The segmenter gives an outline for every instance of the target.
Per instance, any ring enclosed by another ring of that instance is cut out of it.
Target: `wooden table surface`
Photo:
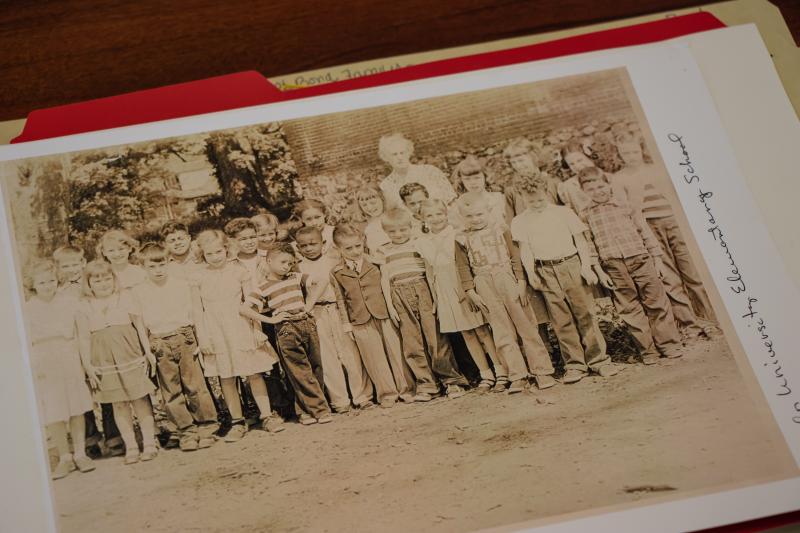
[[[441,3],[434,0],[385,1],[377,0],[304,1],[300,0],[200,0],[188,2],[88,0],[54,1],[2,1],[0,14],[0,120],[21,118],[34,109],[253,69],[270,76],[364,60],[526,35],[698,5],[704,2],[673,0],[619,0],[607,4],[586,0],[449,0]],[[775,0],[796,40],[800,37],[800,0]]]

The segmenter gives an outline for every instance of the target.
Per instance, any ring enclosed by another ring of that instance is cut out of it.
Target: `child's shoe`
[[[496,393],[500,393],[505,392],[509,385],[509,381],[504,378],[499,378],[497,380],[492,388],[492,392]]]
[[[457,385],[448,385],[446,389],[446,394],[449,399],[455,399],[463,396],[467,393],[461,386]]]
[[[655,353],[651,354],[643,354],[642,359],[644,365],[653,365],[658,363],[660,358],[659,354]]]
[[[139,462],[140,458],[140,456],[138,450],[134,451],[136,452],[130,453],[126,453],[124,459],[124,464],[127,465],[131,465]]]
[[[375,405],[371,400],[370,400],[368,400],[358,405],[359,410],[363,410],[362,411],[370,409],[376,406]]]
[[[534,379],[539,390],[544,390],[552,387],[556,385],[555,379],[550,375],[535,375]]]
[[[305,426],[316,424],[318,420],[314,418],[307,414],[304,413],[299,416],[299,423],[302,425],[307,425]]]
[[[491,380],[486,379],[482,379],[478,385],[476,389],[480,393],[487,393],[492,390],[495,383]]]
[[[213,437],[206,437],[202,438],[198,438],[198,449],[203,449],[211,447],[215,442],[216,438],[215,440]]]
[[[53,480],[60,479],[66,477],[70,473],[76,469],[76,465],[72,458],[67,459],[65,458],[61,458],[57,466],[53,471],[51,476]]]
[[[525,390],[526,380],[522,379],[512,381],[507,390],[508,393],[511,394],[523,392]]]
[[[603,365],[596,369],[596,373],[603,378],[607,378],[618,374],[619,370],[617,367],[610,363],[608,363]]]
[[[325,424],[329,423],[333,421],[333,419],[330,413],[323,415],[316,420],[320,424]]]
[[[416,402],[427,402],[432,401],[433,397],[430,393],[420,392],[415,395],[414,394],[413,401]]]
[[[157,455],[157,448],[153,445],[149,445],[144,447],[141,456],[141,461],[150,461],[154,459]]]
[[[86,473],[95,470],[95,466],[93,460],[86,456],[77,457],[77,455],[74,459],[75,466],[82,473]]]
[[[585,373],[573,368],[568,368],[562,379],[562,383],[569,384],[576,383],[580,381],[585,377]]]
[[[407,393],[399,396],[400,401],[404,402],[405,403],[413,403],[415,402],[414,395],[410,394],[411,393]]]
[[[392,399],[390,400],[385,400],[380,402],[380,407],[386,409],[394,407],[396,403],[396,400]]]
[[[262,429],[270,433],[277,433],[283,431],[285,428],[283,419],[279,415],[273,414],[263,419],[262,420]]]
[[[185,452],[194,451],[199,448],[199,442],[197,434],[186,434],[181,436],[179,440],[179,446],[180,450]]]
[[[240,441],[244,437],[247,432],[247,427],[244,422],[240,422],[231,426],[230,430],[228,432],[225,436],[223,440],[228,443],[232,443]]]

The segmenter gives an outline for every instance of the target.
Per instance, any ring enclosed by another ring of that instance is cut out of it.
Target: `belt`
[[[424,281],[424,276],[420,275],[418,276],[414,276],[393,280],[389,283],[394,286],[395,285],[403,285],[415,282]]]
[[[321,306],[336,305],[337,302],[333,301],[334,302],[317,302],[316,301],[315,306]]]
[[[576,257],[579,254],[575,253],[574,254],[557,259],[547,260],[541,260],[535,259],[535,263],[540,266],[552,266],[560,264],[565,262]]]
[[[300,313],[290,314],[290,316],[285,320],[290,321],[298,321],[307,319],[312,318],[305,312],[298,312]]]
[[[161,334],[155,334],[151,333],[151,337],[155,338],[162,339],[168,338],[182,333],[187,328],[192,328],[192,325],[186,325],[178,328],[169,332]]]

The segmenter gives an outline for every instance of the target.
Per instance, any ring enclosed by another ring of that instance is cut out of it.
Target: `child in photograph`
[[[333,246],[332,236],[333,230],[333,226],[329,225],[326,220],[327,215],[324,203],[315,199],[306,199],[297,203],[294,209],[295,216],[299,219],[303,226],[315,228],[320,231],[323,241],[323,254],[329,253]]]
[[[276,216],[271,213],[261,213],[249,218],[256,225],[257,241],[258,241],[257,252],[260,257],[265,257],[268,249],[278,238],[278,231],[279,221]]]
[[[625,163],[625,167],[610,177],[612,182],[625,190],[632,205],[639,210],[662,248],[662,258],[665,269],[663,280],[676,319],[687,338],[694,339],[701,335],[712,336],[719,334],[715,315],[702,282],[691,258],[684,238],[680,230],[671,205],[654,180],[655,174],[650,165],[645,165],[640,143],[630,134],[617,139],[618,150]],[[705,321],[696,320],[701,316]]]
[[[511,216],[510,209],[506,202],[503,193],[486,191],[486,175],[479,159],[472,155],[468,155],[455,166],[453,173],[453,180],[460,195],[469,192],[479,193],[484,196],[492,218],[499,223],[509,223]],[[465,225],[460,216],[459,210],[457,208],[450,211],[450,217],[455,227],[461,229]]]
[[[151,352],[146,331],[130,291],[121,289],[112,263],[96,259],[86,265],[84,272],[83,293],[86,300],[81,303],[77,316],[78,335],[81,353],[84,357],[84,367],[91,383],[95,389],[95,401],[112,405],[115,421],[125,445],[125,464],[152,460],[157,454],[153,413],[149,395],[155,390],[150,378],[155,372],[155,358]],[[138,421],[142,437],[143,448],[140,454],[134,431],[133,413]]]
[[[179,277],[183,279],[191,279],[196,276],[199,265],[196,259],[196,253],[192,249],[192,240],[186,225],[176,221],[168,221],[162,225],[159,231],[159,236],[164,247],[167,251],[169,255],[169,264],[170,274],[175,277]]]
[[[558,185],[558,199],[560,203],[570,208],[576,213],[581,213],[590,202],[588,195],[581,188],[578,179],[578,175],[582,169],[595,166],[591,159],[586,155],[581,144],[577,142],[571,142],[561,148],[561,157],[568,167],[571,175]]]
[[[519,336],[532,374],[540,390],[556,385],[552,375],[554,371],[549,355],[537,330],[535,318],[531,319],[527,286],[517,247],[513,242],[507,226],[492,220],[484,196],[479,193],[466,193],[459,198],[459,208],[467,227],[456,235],[456,261],[462,286],[473,303],[484,311],[491,327],[499,359],[507,370],[509,383],[498,380],[496,390],[501,393],[507,386],[509,394],[522,392],[527,384],[528,371],[517,341]]]
[[[563,383],[574,383],[581,380],[590,370],[604,377],[608,377],[617,373],[606,352],[606,345],[592,312],[593,302],[585,288],[584,282],[592,285],[598,283],[598,278],[593,270],[589,247],[584,235],[588,228],[569,207],[550,204],[547,198],[546,182],[535,178],[521,186],[520,192],[528,207],[526,211],[513,218],[510,229],[512,238],[519,245],[521,260],[527,272],[529,283],[544,293],[566,371],[563,377]]]
[[[414,150],[414,144],[399,132],[380,137],[378,145],[378,154],[381,160],[389,164],[392,169],[391,173],[380,182],[380,188],[383,192],[387,207],[395,208],[404,206],[399,194],[400,188],[409,183],[420,183],[433,198],[437,198],[450,205],[457,196],[447,177],[434,165],[410,163]]]
[[[331,272],[331,283],[335,293],[343,329],[356,342],[368,374],[375,386],[377,397],[381,406],[391,407],[399,398],[406,402],[413,401],[413,377],[402,355],[401,343],[394,325],[390,319],[385,298],[381,288],[381,275],[377,266],[368,259],[364,249],[364,236],[353,225],[341,224],[334,229],[334,241],[342,256],[342,260]]]
[[[248,272],[254,286],[259,283],[264,268],[258,268],[262,260],[258,253],[258,246],[259,244],[256,224],[248,218],[234,218],[225,225],[224,231],[230,240],[236,244],[237,260]]]
[[[580,184],[591,200],[582,215],[591,229],[602,269],[597,272],[603,285],[612,287],[616,307],[642,351],[644,364],[655,364],[661,356],[673,358],[682,356],[680,338],[670,304],[659,274],[663,267],[660,246],[643,220],[640,212],[632,207],[627,200],[614,195],[607,177],[601,170],[593,167],[582,170],[579,176]]]
[[[384,212],[385,206],[385,202],[382,191],[378,187],[371,185],[367,185],[356,191],[355,195],[357,207],[360,209],[362,215],[367,222],[363,230],[365,239],[365,253],[371,256],[380,246],[390,242],[390,238],[386,234],[382,227],[381,218]]]
[[[507,370],[497,356],[494,342],[481,310],[468,299],[459,279],[455,261],[456,231],[448,222],[447,207],[440,200],[426,200],[421,207],[421,213],[430,232],[417,240],[418,250],[431,269],[432,276],[431,281],[436,304],[436,313],[441,333],[460,332],[468,351],[480,374],[479,391],[488,392],[496,384],[495,374],[489,365],[486,354],[491,358],[498,377],[502,382],[507,380]],[[504,205],[502,194],[500,206]]]
[[[83,250],[72,246],[62,246],[53,251],[53,256],[59,281],[58,292],[78,301],[82,296],[82,282],[83,272],[86,262]],[[89,410],[84,416],[85,420],[85,439],[86,451],[89,456],[95,458],[102,456],[100,445],[102,435],[98,429],[93,411]],[[108,433],[110,441],[115,436],[114,444],[121,450],[122,442],[118,430],[112,423]],[[109,422],[113,421],[109,405],[106,410]]]
[[[430,286],[429,267],[418,251],[414,240],[412,216],[407,209],[400,208],[387,211],[382,218],[383,228],[392,241],[379,249],[386,262],[381,268],[382,278],[381,283],[390,317],[400,328],[404,356],[414,376],[416,383],[415,401],[429,401],[440,393],[436,378],[440,379],[446,388],[448,398],[456,398],[465,395],[463,387],[468,384],[457,368],[451,345],[438,329],[435,316],[435,305]]]
[[[532,142],[524,138],[518,138],[511,141],[503,151],[506,162],[511,166],[517,176],[527,178],[541,176],[546,181],[549,200],[553,203],[558,203],[558,195],[557,191],[559,182],[557,179],[545,174],[543,176],[539,168],[539,159],[534,146]],[[508,188],[505,192],[506,200],[512,213],[518,213],[525,210],[525,204],[514,188]]]
[[[85,434],[85,415],[93,410],[93,403],[76,337],[76,314],[79,301],[66,292],[58,292],[58,278],[55,264],[48,260],[35,263],[26,277],[25,283],[28,289],[33,291],[33,295],[25,305],[25,312],[31,344],[30,365],[34,380],[40,415],[49,435],[59,454],[59,461],[51,474],[53,479],[61,479],[76,469],[82,472],[89,472],[95,468],[91,459],[86,455]],[[68,445],[71,436],[73,451]]]
[[[128,289],[144,281],[146,277],[144,270],[139,266],[130,263],[131,255],[138,250],[139,242],[121,230],[109,230],[102,235],[97,246],[97,257],[105,259],[111,265],[118,283],[120,290]]]
[[[57,271],[59,282],[58,292],[65,292],[75,298],[80,298],[82,293],[82,275],[86,262],[83,251],[77,248],[70,246],[63,246],[56,249],[53,253],[53,258]]]
[[[428,191],[420,183],[412,182],[402,186],[398,193],[406,209],[408,209],[412,216],[412,230],[415,238],[427,231],[425,227],[422,219],[420,210],[422,202],[429,198]]]
[[[204,379],[195,332],[195,325],[200,312],[200,302],[196,299],[198,291],[193,291],[188,281],[171,275],[169,268],[169,254],[159,243],[147,243],[139,253],[148,279],[131,289],[147,331],[151,350],[156,357],[156,375],[165,406],[166,415],[177,430],[180,450],[188,451],[209,447],[214,441],[213,434],[217,428],[217,412],[212,398]]]
[[[276,243],[268,251],[266,258],[266,278],[247,298],[241,307],[241,313],[252,320],[275,325],[279,357],[295,393],[296,408],[302,425],[332,422],[331,412],[323,391],[323,375],[318,334],[314,319],[306,310],[306,295],[308,291],[308,276],[294,271],[296,259],[294,250],[289,243]]]
[[[232,427],[225,436],[225,442],[237,442],[245,436],[247,429],[243,416],[241,400],[237,385],[237,378],[246,379],[262,419],[262,427],[268,431],[274,432],[281,421],[273,418],[266,386],[261,373],[269,371],[278,358],[264,336],[254,328],[252,322],[240,314],[240,309],[245,297],[252,289],[252,282],[246,269],[239,262],[229,260],[229,243],[225,234],[218,230],[205,230],[198,235],[197,244],[204,262],[197,283],[203,319],[197,322],[197,332],[206,377],[220,377],[222,393],[232,418]]]
[[[302,257],[298,265],[299,272],[308,276],[310,291],[306,304],[306,309],[315,319],[319,340],[324,386],[328,393],[333,410],[340,413],[350,411],[351,400],[348,394],[348,385],[351,392],[353,405],[362,409],[372,406],[373,388],[353,339],[345,334],[336,305],[336,296],[330,281],[331,270],[341,261],[331,254],[322,255],[323,243],[321,233],[316,227],[304,226],[295,232],[296,247]]]

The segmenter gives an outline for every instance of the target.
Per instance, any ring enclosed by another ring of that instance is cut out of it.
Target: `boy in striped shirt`
[[[323,391],[323,373],[318,335],[314,319],[308,312],[305,299],[308,289],[308,275],[292,271],[296,262],[294,250],[289,243],[276,243],[268,251],[265,259],[267,276],[247,298],[241,309],[242,315],[260,322],[275,325],[279,358],[294,390],[296,406],[301,424],[327,423],[332,420],[330,409]]]
[[[382,227],[392,241],[379,248],[385,262],[381,267],[381,284],[385,296],[390,317],[400,327],[403,353],[416,381],[415,401],[428,401],[439,394],[438,377],[445,386],[448,398],[456,398],[465,394],[463,387],[467,382],[457,368],[452,349],[448,341],[439,331],[434,314],[435,306],[429,282],[429,267],[418,252],[412,236],[412,216],[407,209],[398,208],[387,211],[382,217]]]

